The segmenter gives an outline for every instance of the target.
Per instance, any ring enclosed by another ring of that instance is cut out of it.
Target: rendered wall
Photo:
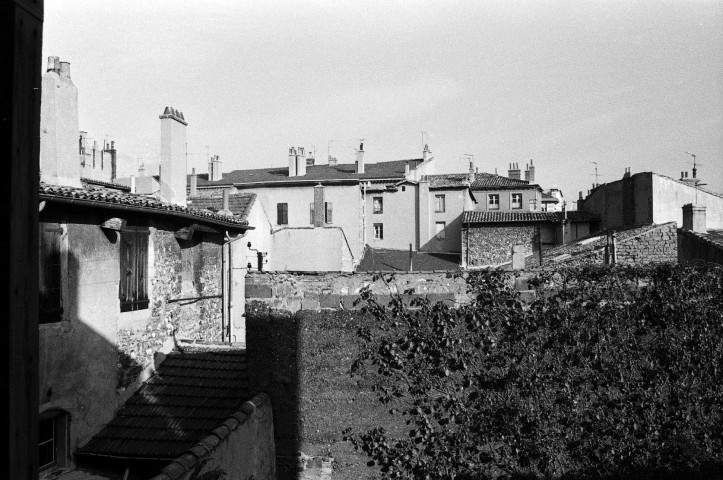
[[[416,198],[419,186],[412,184],[408,185],[399,186],[397,191],[373,192],[367,192],[365,201],[366,221],[365,225],[366,235],[365,243],[374,248],[395,249],[408,249],[411,243],[416,251],[417,230],[419,226],[416,208]],[[374,239],[374,223],[383,223],[383,239]],[[374,213],[374,197],[381,197],[383,202],[383,213]]]
[[[285,228],[275,231],[270,237],[269,251],[273,253],[270,257],[266,269],[274,271],[344,271],[351,272],[354,268],[354,260],[350,248],[350,244],[345,237],[343,229],[337,227],[306,227],[302,228]]]
[[[706,225],[708,229],[723,229],[723,195],[716,195],[699,190],[671,179],[656,175],[652,176],[654,195],[653,223],[659,224],[674,221],[681,227],[683,223],[682,206],[689,203],[706,206]]]
[[[461,246],[462,214],[467,204],[468,192],[466,188],[463,190],[430,190],[429,195],[429,221],[427,227],[426,225],[428,242],[422,246],[422,250],[428,252],[461,252]],[[437,195],[444,195],[445,199],[445,212],[436,212],[435,205]],[[436,231],[436,222],[443,222],[447,223],[444,232],[444,238],[437,238]],[[420,228],[425,228],[425,226],[420,226]]]
[[[221,335],[220,298],[168,303],[170,298],[212,296],[220,294],[220,239],[205,237],[182,245],[173,237],[173,225],[152,222],[150,226],[148,282],[150,305],[147,310],[120,313],[119,290],[120,269],[119,242],[116,232],[100,229],[99,224],[109,217],[83,211],[72,212],[56,209],[49,203],[41,218],[60,221],[66,230],[63,251],[63,269],[66,280],[63,291],[64,321],[40,325],[39,374],[40,412],[59,408],[70,414],[70,451],[84,443],[112,418],[115,410],[132,392],[152,369],[154,352],[172,348],[171,332],[177,328],[177,336],[219,341]],[[242,317],[245,282],[239,280],[241,285],[237,295],[240,305],[237,314]],[[239,323],[237,336],[243,335],[243,324]]]
[[[161,159],[160,198],[165,201],[186,207],[186,172],[187,168],[186,147],[186,125],[172,117],[165,115],[161,115]]]
[[[496,190],[492,189],[478,190],[474,190],[473,193],[478,203],[474,207],[474,211],[542,211],[541,193],[537,190],[528,188],[516,190],[508,189]],[[511,205],[511,196],[514,192],[522,194],[522,208],[518,209],[512,210]],[[488,209],[488,195],[495,194],[499,195],[499,208],[494,210]],[[531,200],[535,200],[536,210],[532,207]]]

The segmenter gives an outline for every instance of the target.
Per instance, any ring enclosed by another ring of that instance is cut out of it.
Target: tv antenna
[[[422,147],[423,149],[426,144],[425,141],[425,136],[427,136],[427,132],[425,131],[419,131],[420,134],[421,132],[422,142]]]
[[[599,186],[599,176],[600,176],[598,172],[598,162],[594,161],[592,161],[588,163],[590,163],[595,165],[595,172],[596,173],[592,174],[595,178],[595,185],[596,187]]]
[[[702,165],[699,163],[697,163],[697,155],[686,151],[683,152],[693,157],[693,167],[692,171],[694,182],[693,182],[695,189],[695,200],[696,206],[698,203],[698,186],[704,186],[707,184],[699,183],[697,176],[697,166]]]

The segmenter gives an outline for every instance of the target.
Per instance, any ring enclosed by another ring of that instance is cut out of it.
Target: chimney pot
[[[57,73],[59,70],[59,57],[55,56],[48,56],[47,72],[49,72],[53,71]]]

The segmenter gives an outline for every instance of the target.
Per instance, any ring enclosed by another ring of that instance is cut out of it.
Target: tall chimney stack
[[[365,173],[364,162],[364,157],[363,142],[360,142],[360,146],[358,151],[356,153],[356,172],[357,174],[361,174]]]
[[[48,57],[48,70],[42,77],[40,115],[40,159],[41,181],[50,184],[80,187],[81,165],[78,156],[79,145],[78,92],[70,77],[70,64],[66,62],[60,62],[58,57]]]
[[[195,168],[192,168],[192,170],[190,178],[190,190],[189,195],[193,197],[197,195],[197,178]]]
[[[210,157],[209,165],[210,169],[208,177],[210,181],[218,181],[222,179],[222,174],[221,161],[219,155],[214,155]]]
[[[528,178],[526,178],[530,183],[534,183],[535,181],[535,167],[533,163],[533,159],[530,160]]]
[[[508,171],[508,178],[513,179],[520,180],[521,178],[521,172],[518,167],[518,164],[514,163],[510,163],[510,168]]]
[[[307,168],[306,157],[304,147],[297,147],[296,164],[296,172],[298,176],[302,176],[306,175],[306,166]]]
[[[297,172],[296,163],[297,152],[295,147],[290,147],[289,149],[288,164],[289,162],[288,172],[288,176],[291,177],[297,176]]]
[[[429,155],[431,152],[427,144],[425,144],[423,152],[423,161],[425,161],[425,162],[429,159]]]
[[[186,128],[188,124],[180,111],[170,107],[166,107],[163,114],[159,116],[161,120],[161,162],[159,171],[161,188],[160,193],[161,200],[183,206],[187,206],[186,199]]]

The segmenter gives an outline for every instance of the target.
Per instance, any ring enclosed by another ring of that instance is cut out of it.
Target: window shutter
[[[310,224],[314,224],[314,204],[312,201],[310,204]]]
[[[332,203],[330,202],[326,202],[325,205],[326,211],[325,222],[328,223],[333,223],[333,219],[332,214],[333,214],[332,209]]]
[[[121,231],[119,297],[121,304],[121,312],[131,311],[148,308],[147,281],[149,233],[144,227],[129,227]]]
[[[39,296],[39,323],[49,323],[61,321],[63,312],[62,303],[62,285],[61,242],[63,230],[59,223],[41,223],[40,227]]]
[[[148,308],[147,283],[148,253],[149,235],[149,231],[136,231],[137,240],[136,244],[137,246],[136,259],[137,263],[136,267],[137,276],[136,274],[135,310]]]

